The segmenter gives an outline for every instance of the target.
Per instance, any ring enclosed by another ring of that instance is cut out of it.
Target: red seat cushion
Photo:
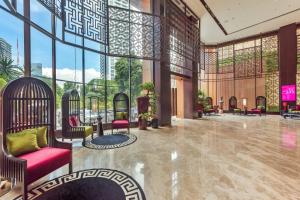
[[[19,158],[27,160],[28,183],[31,183],[46,175],[55,170],[72,161],[72,154],[71,150],[65,149],[46,147],[37,151],[22,155],[17,158]]]
[[[296,105],[296,110],[299,111],[300,111],[300,105]]]
[[[113,120],[112,123],[112,127],[117,129],[120,128],[128,128],[129,126],[129,121],[127,120]]]
[[[77,117],[78,116],[70,116],[69,119],[69,123],[72,127],[76,127],[79,126],[79,121]]]
[[[260,111],[262,110],[258,109],[255,108],[251,110],[252,113],[256,113],[260,114],[262,112]]]

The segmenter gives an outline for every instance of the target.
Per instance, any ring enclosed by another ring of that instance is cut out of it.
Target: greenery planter
[[[139,129],[142,130],[147,130],[147,126],[148,124],[147,120],[144,119],[140,119],[139,124]]]
[[[159,122],[157,118],[153,118],[155,119],[152,119],[152,124],[151,122],[152,128],[153,128],[157,129],[159,126]]]

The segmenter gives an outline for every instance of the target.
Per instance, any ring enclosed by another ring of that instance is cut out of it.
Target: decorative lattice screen
[[[159,16],[157,16],[145,13],[130,10],[111,6],[109,6],[109,54],[117,56],[127,56],[139,58],[150,59],[160,59],[161,37],[162,34],[161,21]]]

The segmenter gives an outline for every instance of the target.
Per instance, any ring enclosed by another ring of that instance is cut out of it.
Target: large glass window
[[[72,46],[64,44],[60,42],[56,42],[56,78],[60,80],[62,80],[76,82],[82,83],[82,54],[83,50],[79,48],[76,48]]]
[[[85,51],[85,77],[86,89],[85,93],[86,93],[85,99],[86,105],[86,121],[88,121],[92,122],[96,121],[98,115],[101,115],[102,118],[106,117],[105,116],[105,62],[106,57],[107,56],[96,53],[88,51]]]
[[[153,82],[153,61],[135,59],[131,59],[131,68],[130,72],[131,80],[131,120],[133,121],[137,121],[138,119],[137,101],[137,97],[143,95],[142,92],[142,84],[146,82]]]
[[[24,67],[24,41],[23,22],[17,18],[13,16],[2,10],[0,10],[0,26],[2,27],[0,30],[0,63],[1,67],[0,74],[0,78],[7,82],[11,80],[15,79],[23,75]]]
[[[57,85],[56,94],[56,105],[57,127],[60,127],[61,123],[61,98],[64,92],[73,89],[81,90],[83,82],[83,75],[82,54],[83,50],[79,48],[76,48],[72,46],[64,44],[60,42],[56,42],[56,74],[57,82],[56,80]],[[82,119],[80,120],[84,120],[83,115],[83,109],[81,114]],[[81,97],[83,94],[81,91]]]
[[[32,76],[36,77],[41,78],[44,80],[48,79],[49,86],[51,86],[52,70],[52,43],[51,38],[48,37],[39,31],[34,28],[31,27],[31,36],[32,34],[31,41],[31,72]]]
[[[30,0],[30,15],[31,21],[35,23],[41,27],[49,32],[51,32],[51,12],[36,0]]]
[[[125,93],[129,96],[130,96],[129,77],[130,64],[128,58],[113,57],[109,57],[109,64],[107,74],[108,79],[107,86],[107,118],[108,122],[112,122],[110,121],[113,120],[113,98],[115,94],[121,92]]]
[[[62,21],[59,15],[55,15],[55,21],[53,21],[51,10],[36,0],[30,0],[30,38],[25,39],[30,42],[30,50],[24,51],[24,25],[23,21],[15,17],[7,11],[0,9],[0,18],[6,20],[0,20],[0,25],[6,28],[0,29],[0,54],[1,64],[12,70],[8,75],[1,71],[1,77],[7,81],[17,78],[23,75],[24,67],[24,54],[29,52],[31,60],[30,68],[31,70],[31,75],[44,81],[53,89],[56,96],[56,116],[57,128],[61,129],[61,102],[63,93],[71,89],[77,89],[81,98],[81,121],[94,122],[99,114],[104,118],[103,122],[110,123],[113,119],[113,99],[114,95],[120,92],[124,92],[130,97],[131,115],[131,121],[137,120],[137,108],[136,99],[141,93],[141,84],[145,82],[153,81],[153,61],[135,59],[127,57],[110,57],[103,54],[108,53],[108,47],[94,40],[82,37],[79,30],[81,26],[75,27],[75,32],[70,28],[69,32],[65,32]],[[127,9],[134,10],[137,23],[141,23],[139,18],[142,14],[137,12],[140,11],[151,13],[151,0],[136,1],[122,0],[108,0],[109,5]],[[134,47],[132,54],[149,59],[149,52],[154,48],[152,43],[143,52],[141,47]],[[17,1],[17,10],[22,16],[23,12],[23,1]],[[56,6],[56,12],[61,12],[60,0],[55,0]],[[144,40],[140,34],[134,33],[135,40]],[[142,25],[138,24],[135,28],[131,27],[136,33]],[[150,27],[147,33],[152,42],[151,28]],[[91,25],[89,34],[96,34]],[[5,3],[0,2],[0,5],[8,9]],[[52,23],[56,25],[52,31]],[[145,31],[146,25],[143,25],[143,31]],[[138,46],[139,43],[131,44]],[[105,31],[100,34],[107,34]]]

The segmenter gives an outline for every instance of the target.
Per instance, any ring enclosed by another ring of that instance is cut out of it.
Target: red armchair
[[[129,112],[129,100],[128,96],[124,93],[118,93],[114,96],[113,101],[114,115],[114,119],[112,122],[112,134],[114,129],[127,129],[128,131],[128,133],[130,133],[130,129]]]
[[[61,167],[69,163],[69,172],[72,173],[72,145],[67,143],[60,142],[56,140],[54,130],[54,97],[51,90],[47,84],[38,79],[28,77],[24,77],[11,82],[1,91],[0,117],[1,121],[0,125],[1,129],[0,142],[1,149],[0,154],[0,176],[13,179],[22,184],[23,199],[27,200],[27,186],[40,178]],[[26,129],[40,127],[47,127],[47,131],[46,133],[48,144],[47,142],[46,147],[42,147],[38,150],[18,156],[11,155],[7,146],[7,134],[11,135]]]

